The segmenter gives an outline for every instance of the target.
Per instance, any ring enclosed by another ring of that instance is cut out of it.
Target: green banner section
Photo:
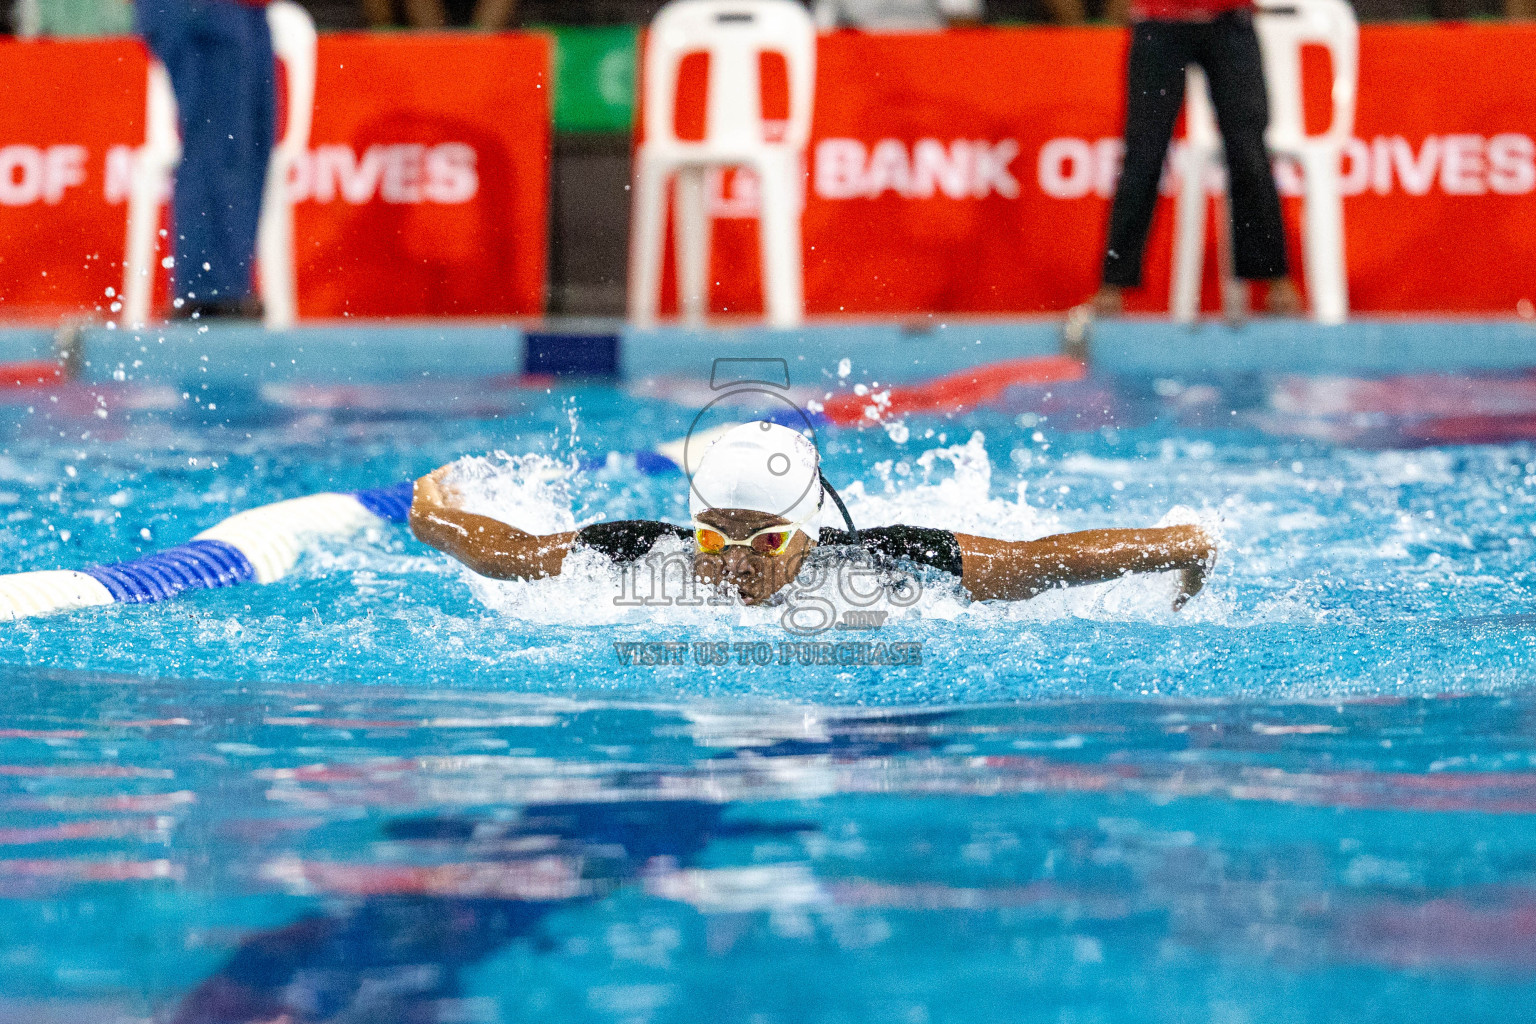
[[[18,19],[17,29],[30,28],[35,34],[46,37],[92,37],[130,34],[133,30],[134,12],[131,0],[39,0],[29,11],[23,3],[17,3],[12,16]],[[35,25],[26,25],[29,18],[35,18]]]
[[[636,106],[638,29],[633,26],[595,27],[552,27],[545,28],[555,39],[553,125],[556,132],[627,132],[632,129]]]

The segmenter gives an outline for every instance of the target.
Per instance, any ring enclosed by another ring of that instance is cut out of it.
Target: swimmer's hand
[[[450,463],[415,481],[409,520],[413,534],[420,540],[461,562],[478,574],[496,579],[535,579],[558,575],[575,533],[535,535],[490,517],[468,512],[459,507],[459,497],[444,480],[452,467]]]
[[[436,508],[448,507],[455,504],[457,497],[444,482],[453,465],[449,463],[416,480],[413,487],[413,511],[419,505],[424,508],[430,506]]]
[[[1179,587],[1172,604],[1174,612],[1182,610],[1189,600],[1202,590],[1207,576],[1214,567],[1217,555],[1217,548],[1206,537],[1208,552],[1207,556],[1179,570]]]
[[[1178,611],[1201,589],[1216,558],[1216,546],[1207,533],[1198,526],[1177,526],[1136,530],[1093,530],[1052,536],[1033,541],[1005,541],[956,533],[962,556],[962,584],[975,600],[1024,600],[1051,588],[1102,582],[1137,573],[1179,571],[1181,586],[1172,606]]]

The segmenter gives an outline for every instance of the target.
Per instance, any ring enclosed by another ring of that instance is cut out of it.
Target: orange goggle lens
[[[695,532],[699,551],[710,554],[717,554],[725,549],[726,539],[722,533],[712,530],[700,529]]]
[[[765,555],[776,555],[782,553],[790,536],[787,532],[772,532],[755,536],[751,541],[751,547],[757,553]]]

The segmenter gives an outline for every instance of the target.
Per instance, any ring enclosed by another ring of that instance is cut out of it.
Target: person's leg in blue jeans
[[[176,175],[172,223],[175,240],[174,294],[185,301],[180,312],[251,312],[257,226],[268,161],[273,142],[275,113],[273,56],[265,9],[222,0],[139,0],[140,26],[152,51],[165,63],[176,95],[184,154]]]

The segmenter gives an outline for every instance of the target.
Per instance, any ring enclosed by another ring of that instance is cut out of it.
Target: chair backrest
[[[816,30],[807,9],[795,0],[674,0],[657,14],[647,35],[644,74],[645,132],[647,145],[743,149],[779,144],[802,150],[809,141],[814,89]],[[703,52],[709,56],[704,141],[678,141],[674,122],[680,67],[686,55]],[[787,64],[789,96],[787,125],[780,143],[766,142],[761,105],[760,53],[779,53]]]
[[[317,62],[317,36],[314,21],[305,9],[291,0],[276,0],[266,8],[274,55],[284,66],[287,98],[283,135],[276,147],[291,159],[301,156],[308,145],[312,126]]]
[[[1358,25],[1351,6],[1344,0],[1260,0],[1255,21],[1264,64],[1270,111],[1269,145],[1278,152],[1293,151],[1309,141],[1325,141],[1343,147],[1353,133],[1358,77]],[[1333,68],[1332,117],[1328,131],[1319,136],[1307,136],[1304,111],[1301,52],[1306,44],[1320,44],[1328,50]]]

